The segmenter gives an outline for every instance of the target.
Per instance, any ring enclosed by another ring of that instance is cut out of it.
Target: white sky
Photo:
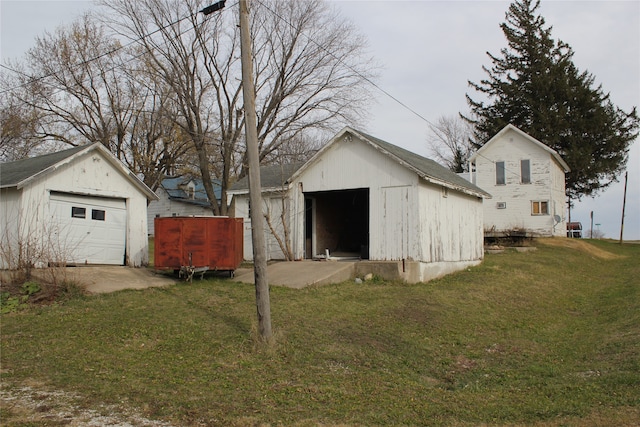
[[[356,25],[369,41],[371,53],[383,67],[378,85],[431,122],[436,122],[439,116],[454,116],[467,110],[465,92],[477,100],[480,96],[467,86],[467,79],[476,82],[485,77],[481,66],[491,66],[486,51],[496,55],[507,44],[499,26],[504,20],[510,1],[442,1],[418,0],[410,1],[334,0],[335,6]],[[540,11],[548,26],[553,26],[552,37],[568,43],[575,51],[574,62],[581,71],[589,71],[610,95],[613,103],[628,112],[633,106],[640,106],[640,1],[571,1],[543,0]],[[17,59],[33,45],[35,37],[70,22],[81,13],[94,7],[90,1],[28,0],[16,1],[0,0],[0,57]],[[430,155],[427,143],[428,125],[423,120],[385,95],[374,90],[379,101],[370,109],[370,120],[363,130],[377,137],[425,156]],[[594,211],[594,227],[610,238],[619,238],[623,198],[623,175],[619,182],[595,198],[585,198],[572,210],[572,221],[582,221],[584,228],[589,228],[590,212]],[[624,239],[640,240],[640,143],[636,140],[632,147],[627,167],[629,174]],[[235,0],[227,0],[227,7],[235,5]]]

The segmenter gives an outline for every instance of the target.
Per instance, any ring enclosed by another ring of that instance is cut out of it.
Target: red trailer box
[[[154,261],[156,269],[172,269],[180,272],[181,276],[191,279],[194,273],[203,273],[209,270],[228,271],[231,277],[241,263],[243,255],[243,218],[215,217],[157,217],[155,221],[155,242]]]

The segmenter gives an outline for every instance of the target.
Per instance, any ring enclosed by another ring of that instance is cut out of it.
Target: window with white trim
[[[548,210],[549,205],[548,201],[532,201],[531,214],[532,215],[548,215],[549,213],[549,208]]]
[[[504,185],[506,184],[505,173],[505,162],[503,161],[499,161],[495,163],[496,165],[496,185]]]
[[[530,184],[531,182],[530,164],[530,160],[526,159],[528,160],[521,160],[521,183],[524,184]]]

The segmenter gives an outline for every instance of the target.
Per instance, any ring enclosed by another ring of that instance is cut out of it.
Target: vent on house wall
[[[506,209],[506,202],[497,202],[496,204],[496,208],[499,209]]]

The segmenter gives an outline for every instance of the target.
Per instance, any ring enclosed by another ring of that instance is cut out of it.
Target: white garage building
[[[262,170],[263,211],[266,223],[268,259],[282,259],[282,245],[290,248],[290,260],[309,259],[325,256],[353,257],[372,262],[397,264],[402,278],[410,282],[426,281],[460,269],[479,264],[483,258],[483,198],[490,197],[488,193],[431,160],[359,131],[346,127],[305,164],[266,168]],[[248,182],[244,179],[235,183],[229,193],[233,195],[236,216],[245,218],[245,259],[251,257]]]
[[[41,156],[0,164],[0,236],[2,247],[0,266],[5,269],[15,267],[18,259],[27,259],[38,267],[52,263],[63,264],[102,264],[140,266],[148,263],[147,217],[147,201],[158,199],[156,195],[101,144],[97,143]]]

